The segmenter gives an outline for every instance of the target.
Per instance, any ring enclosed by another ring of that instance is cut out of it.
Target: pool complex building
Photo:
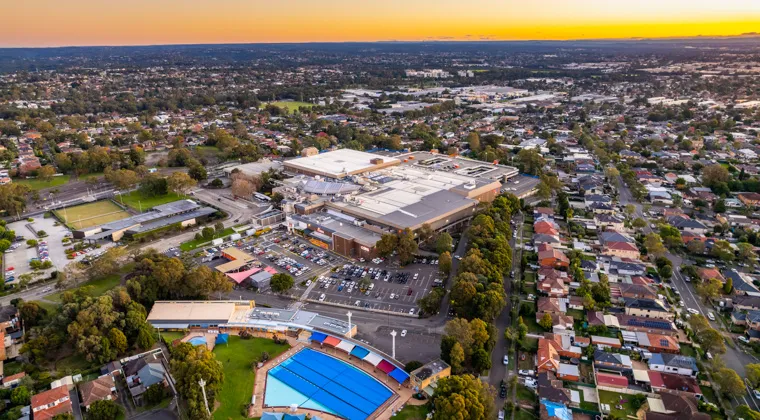
[[[289,407],[295,404],[299,407],[321,411],[351,420],[365,420],[393,395],[393,391],[375,378],[355,367],[327,354],[309,348],[305,348],[268,371],[265,393],[265,405],[272,407]]]

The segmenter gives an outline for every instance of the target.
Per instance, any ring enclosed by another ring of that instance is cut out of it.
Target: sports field
[[[294,111],[298,111],[300,107],[313,108],[314,104],[304,102],[294,101],[278,101],[274,102],[269,102],[265,104],[262,104],[262,109],[266,105],[273,105],[282,108],[286,109],[289,113],[293,113]]]
[[[59,210],[56,211],[56,215],[61,219],[65,221],[68,226],[75,229],[81,229],[106,223],[113,221],[122,219],[130,216],[130,214],[122,209],[111,201],[104,200]]]

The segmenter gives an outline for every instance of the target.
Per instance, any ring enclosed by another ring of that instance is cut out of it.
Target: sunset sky
[[[353,41],[486,40],[568,39],[731,35],[760,31],[760,0],[415,0],[137,0],[121,1],[99,0],[11,0],[0,2],[0,15],[4,16],[0,31],[0,47],[31,47],[85,45],[134,45],[157,44]]]

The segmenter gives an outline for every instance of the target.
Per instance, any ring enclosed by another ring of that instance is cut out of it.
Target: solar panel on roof
[[[668,340],[664,339],[660,339],[660,345],[663,347],[668,347],[669,345],[669,344]]]

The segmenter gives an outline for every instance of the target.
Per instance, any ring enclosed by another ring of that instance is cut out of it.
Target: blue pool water
[[[265,394],[265,404],[269,406],[289,406],[294,403],[301,407],[320,410],[352,420],[364,420],[380,406],[391,397],[392,391],[379,381],[355,367],[323,353],[309,349],[303,349],[268,372]]]
[[[207,344],[206,338],[198,336],[199,337],[194,337],[188,340],[188,342],[194,346],[205,345]]]

